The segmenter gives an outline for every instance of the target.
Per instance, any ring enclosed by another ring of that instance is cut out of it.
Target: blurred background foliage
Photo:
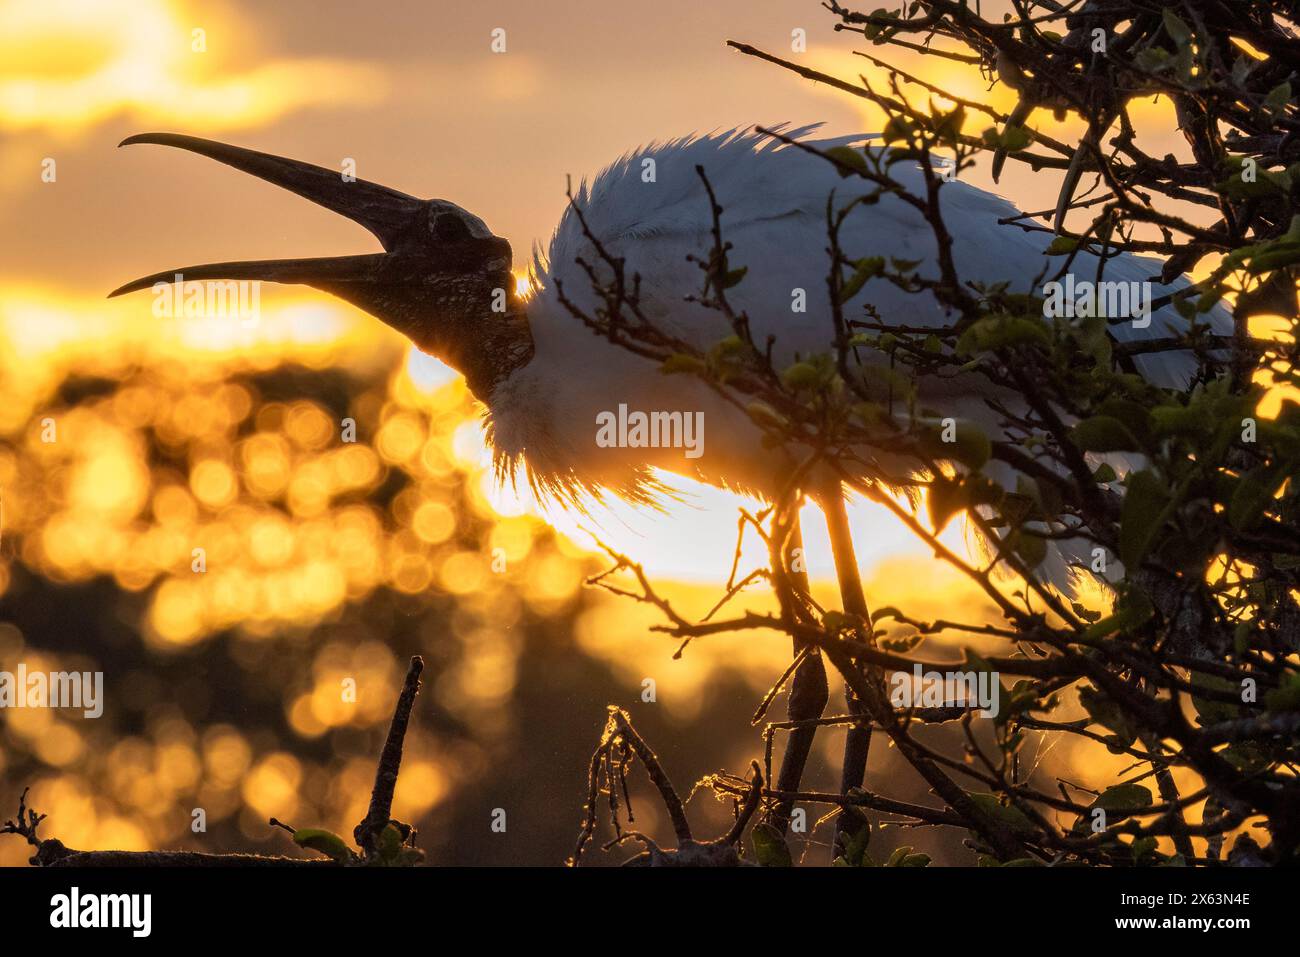
[[[0,797],[8,806],[30,784],[32,805],[51,816],[44,831],[75,848],[295,852],[267,817],[348,832],[363,815],[379,749],[409,654],[423,654],[427,667],[396,796],[395,816],[415,823],[434,863],[561,863],[570,852],[581,812],[585,767],[609,702],[628,707],[683,789],[720,766],[742,768],[762,753],[761,731],[747,720],[762,692],[786,664],[788,649],[772,637],[720,636],[672,660],[675,642],[650,632],[652,612],[581,584],[604,564],[592,551],[496,494],[475,406],[461,383],[384,332],[361,325],[324,336],[277,334],[282,316],[272,310],[251,347],[169,340],[65,343],[32,356],[12,322],[0,367],[0,669],[104,671],[104,715],[88,720],[77,710],[7,709],[0,713]],[[868,588],[933,606],[978,600],[922,559],[882,562]],[[665,590],[681,608],[701,615],[717,599],[724,568],[716,585],[670,581]],[[702,832],[723,828],[731,809],[701,791],[689,804]],[[653,834],[665,823],[654,800],[636,802],[639,826]],[[0,842],[0,864],[25,864],[29,848],[15,838]],[[828,734],[812,781],[829,785],[835,737]],[[941,854],[947,837],[917,834],[907,840]],[[490,831],[491,811],[506,808],[507,834]],[[820,860],[827,830],[815,832],[809,860]],[[206,812],[207,832],[191,831],[193,809]],[[761,610],[768,599],[760,589],[740,600]],[[655,679],[655,702],[641,700],[646,677]],[[356,442],[341,441],[347,418],[356,422]],[[205,572],[193,571],[195,548],[204,548]],[[344,699],[344,679],[355,680],[355,702]],[[833,602],[833,583],[817,590]]]

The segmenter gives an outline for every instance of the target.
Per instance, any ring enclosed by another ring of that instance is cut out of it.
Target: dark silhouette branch
[[[37,851],[29,861],[33,866],[58,867],[340,867],[340,861],[328,858],[312,859],[240,853],[223,854],[189,851],[85,851],[67,848],[60,840],[38,838],[37,829],[46,816],[26,807],[27,788],[21,794],[17,818],[0,825],[0,834],[15,834],[27,840]],[[423,665],[422,657],[413,656],[396,706],[378,768],[369,813],[354,831],[365,855],[355,858],[357,863],[380,863],[380,856],[375,846],[378,834],[391,823],[397,829],[403,847],[414,842],[414,833],[410,826],[390,819],[393,794],[400,768],[403,744]],[[294,829],[271,817],[270,825],[295,833]],[[412,846],[412,859],[418,855]]]

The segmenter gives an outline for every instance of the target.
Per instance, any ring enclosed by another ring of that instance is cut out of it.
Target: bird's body
[[[695,166],[703,166],[721,207],[730,266],[747,268],[744,280],[727,292],[734,309],[747,315],[757,343],[773,336],[778,369],[796,358],[829,351],[833,338],[828,287],[827,201],[833,191],[843,201],[854,195],[854,186],[818,155],[751,134],[727,134],[668,142],[628,155],[599,174],[577,199],[591,234],[641,280],[641,307],[658,326],[704,350],[732,332],[724,316],[687,298],[701,293],[702,273],[685,258],[706,256],[712,242],[710,203]],[[748,415],[693,377],[660,375],[656,363],[597,336],[560,301],[560,293],[590,310],[593,294],[589,277],[576,260],[600,260],[571,208],[533,269],[536,291],[527,308],[536,354],[486,396],[496,452],[508,463],[522,462],[537,486],[553,492],[614,490],[638,498],[645,492],[649,466],[769,497],[782,483],[781,465]],[[1043,251],[1052,237],[998,222],[1017,214],[1012,204],[986,191],[955,181],[943,186],[943,207],[959,275],[984,282],[1008,281],[1016,291],[1043,293],[1032,285],[1050,265]],[[934,235],[917,210],[888,195],[847,220],[839,240],[848,257],[882,256],[921,261],[921,274],[936,277]],[[631,410],[704,410],[704,454],[688,459],[679,448],[599,448],[594,444],[597,416],[622,404]],[[935,298],[872,282],[844,307],[855,317],[869,300],[885,320],[913,326],[944,326],[953,320]],[[979,395],[933,387],[926,399],[946,413],[996,428],[996,419]],[[1184,384],[1196,364],[1187,352],[1138,358],[1138,369],[1158,385]],[[1146,281],[1159,273],[1160,263],[1128,254],[1108,260],[1105,276],[1111,280]],[[1119,322],[1112,331],[1119,340],[1168,335],[1176,313],[1168,308],[1156,311],[1146,329]],[[896,167],[892,174],[914,190],[924,191],[920,169]],[[1096,258],[1081,253],[1073,270],[1081,277],[1094,275]],[[1225,313],[1210,315],[1219,333],[1231,330]],[[656,182],[643,181],[645,159],[654,160]],[[814,144],[823,147],[867,139],[861,136]],[[807,299],[804,312],[793,308],[799,289]],[[1169,290],[1155,285],[1153,296]]]
[[[561,294],[590,309],[595,293],[579,258],[600,267],[596,252],[572,208],[566,211],[544,256],[535,256],[532,297],[503,310],[490,306],[486,295],[509,267],[509,247],[476,218],[444,201],[424,201],[362,181],[340,190],[334,171],[175,134],[150,134],[127,141],[181,146],[260,176],[349,216],[381,238],[386,254],[193,267],[147,277],[117,291],[138,289],[182,271],[187,278],[256,278],[316,285],[367,309],[461,371],[488,410],[490,438],[503,474],[522,466],[534,487],[571,503],[608,491],[639,502],[655,498],[655,468],[770,498],[780,487],[791,463],[763,444],[761,431],[744,412],[691,375],[663,376],[657,364],[597,335],[561,302]],[[592,235],[640,281],[640,309],[663,330],[706,350],[733,331],[720,313],[688,300],[702,291],[703,273],[686,258],[707,256],[713,242],[711,206],[697,166],[703,168],[718,199],[730,266],[748,269],[742,281],[727,292],[734,309],[748,316],[756,343],[773,337],[777,366],[831,348],[833,333],[828,287],[827,208],[832,191],[842,202],[865,188],[817,155],[751,132],[734,132],[670,141],[629,154],[602,172],[575,197]],[[1014,291],[1043,295],[1033,284],[1051,271],[1044,252],[1051,236],[998,222],[1018,213],[1009,202],[960,181],[944,185],[941,199],[959,276],[985,283],[1008,281]],[[935,238],[918,211],[887,195],[848,218],[839,242],[848,257],[879,256],[919,261],[921,276],[937,277]],[[600,441],[601,420],[622,413],[698,415],[703,428],[697,455],[679,446]],[[933,296],[908,292],[884,281],[868,283],[844,308],[853,317],[870,301],[884,320],[912,326],[943,326],[953,321]],[[980,394],[939,385],[923,399],[946,414],[980,423],[996,437],[1001,425]],[[1196,363],[1186,351],[1138,357],[1137,370],[1159,386],[1185,383]],[[1105,279],[1145,283],[1159,274],[1159,262],[1126,254],[1107,260]],[[1168,335],[1178,325],[1167,306],[1143,326],[1121,321],[1110,328],[1119,340]],[[913,191],[923,192],[921,170],[899,165],[891,173]],[[1097,259],[1080,253],[1071,268],[1078,277],[1094,277]],[[1232,329],[1226,313],[1217,309],[1207,317],[1217,333]],[[1153,297],[1185,284],[1181,279],[1173,287],[1149,286]],[[1059,555],[1050,578],[1067,577]],[[826,146],[866,140],[861,136],[814,144]]]

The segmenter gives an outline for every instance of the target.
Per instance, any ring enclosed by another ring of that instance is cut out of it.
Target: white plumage
[[[827,352],[833,341],[827,285],[827,200],[833,190],[842,201],[869,188],[860,181],[842,179],[828,161],[761,135],[731,132],[653,145],[613,163],[575,197],[593,234],[641,280],[641,307],[664,328],[704,349],[731,333],[721,314],[684,300],[701,291],[701,272],[685,258],[706,255],[712,244],[710,206],[695,166],[702,165],[722,207],[723,237],[733,245],[728,264],[749,267],[743,282],[727,291],[732,304],[749,315],[756,342],[774,334],[779,366],[800,354]],[[782,462],[761,445],[761,431],[745,415],[690,376],[660,374],[655,363],[597,337],[559,302],[559,285],[574,302],[592,306],[590,280],[574,259],[599,260],[570,209],[561,220],[545,257],[536,257],[533,279],[538,291],[527,308],[536,356],[499,385],[489,399],[493,443],[504,468],[522,460],[537,487],[555,493],[609,489],[632,499],[654,494],[650,467],[761,495],[772,495],[780,485]],[[1017,212],[1007,200],[960,182],[949,183],[941,193],[959,275],[966,280],[1009,281],[1015,291],[1043,293],[1031,283],[1050,266],[1043,253],[1050,236],[997,222]],[[879,255],[922,261],[921,275],[938,276],[931,228],[916,211],[894,197],[853,214],[841,233],[841,246],[850,258]],[[704,455],[689,461],[678,448],[598,448],[594,442],[596,415],[621,403],[640,410],[704,410]],[[905,292],[885,281],[870,282],[846,307],[846,316],[860,316],[864,301],[874,304],[885,321],[935,327],[952,322],[932,296]],[[1138,358],[1141,374],[1164,387],[1184,384],[1195,366],[1192,355],[1179,352]],[[928,403],[956,417],[997,425],[980,394],[952,392],[927,396]],[[1119,340],[1167,336],[1184,323],[1172,309],[1157,310],[1145,330],[1124,321],[1111,327]],[[1156,260],[1125,254],[1107,262],[1106,279],[1152,281],[1161,269]],[[893,174],[909,187],[923,192],[921,170],[896,166]],[[1080,254],[1072,267],[1078,278],[1093,278],[1096,258]],[[1231,330],[1228,314],[1218,309],[1208,317],[1218,333]],[[807,312],[791,311],[795,289],[806,290]],[[864,142],[861,136],[811,143],[819,147]],[[642,180],[644,159],[654,159],[655,182]],[[1047,574],[1058,582],[1066,576],[1063,561]],[[1153,298],[1186,283],[1153,288]]]

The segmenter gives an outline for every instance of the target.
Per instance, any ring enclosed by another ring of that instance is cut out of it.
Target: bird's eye
[[[470,238],[469,228],[461,218],[453,214],[444,213],[437,216],[433,223],[433,232],[436,238],[442,241],[451,242]]]

